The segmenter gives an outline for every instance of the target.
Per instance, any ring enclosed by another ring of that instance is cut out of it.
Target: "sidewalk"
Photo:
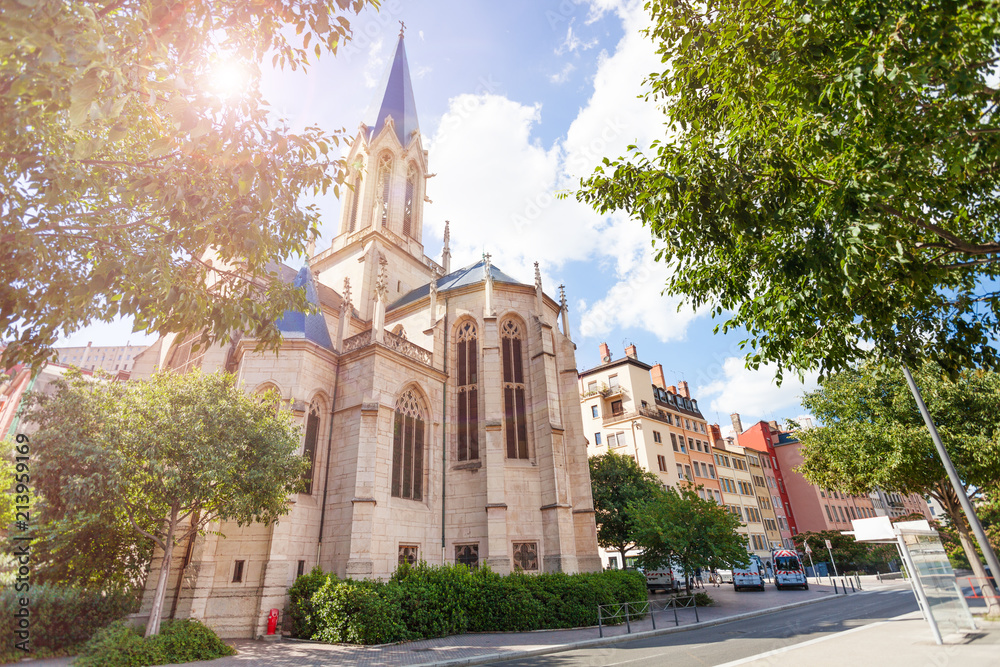
[[[887,620],[717,666],[724,667],[746,666],[751,667],[772,667],[778,663],[786,664],[819,666],[828,665],[906,665],[910,667],[924,666],[959,665],[963,667],[991,667],[1000,663],[1000,623],[976,620],[978,631],[947,635],[944,645],[937,645],[932,639],[927,623],[917,611]]]

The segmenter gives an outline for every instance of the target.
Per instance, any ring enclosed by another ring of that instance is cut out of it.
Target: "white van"
[[[648,591],[663,590],[667,592],[675,592],[678,588],[678,582],[674,575],[673,569],[669,567],[662,567],[654,569],[649,569],[644,571]]]
[[[772,550],[772,561],[774,565],[775,587],[779,590],[795,587],[801,587],[807,591],[809,587],[802,562],[795,551],[784,549]]]
[[[759,557],[755,554],[748,554],[748,564],[741,566],[734,566],[732,572],[733,583],[735,591],[741,591],[747,589],[755,589],[761,591],[765,591],[764,578],[764,567]]]

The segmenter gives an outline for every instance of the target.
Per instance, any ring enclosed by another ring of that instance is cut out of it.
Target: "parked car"
[[[755,554],[748,554],[748,564],[734,567],[732,572],[733,576],[734,591],[740,591],[748,589],[755,589],[761,591],[765,591],[764,574],[764,567],[759,557]]]
[[[671,567],[662,567],[661,568],[651,569],[645,571],[647,589],[650,593],[656,590],[662,590],[668,592],[673,592],[679,589],[678,582]]]
[[[733,583],[733,571],[728,569],[721,569],[716,571],[716,576],[720,578],[720,583]]]

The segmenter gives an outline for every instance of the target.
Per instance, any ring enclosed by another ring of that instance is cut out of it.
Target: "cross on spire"
[[[399,22],[401,27],[400,29],[399,36],[401,39],[404,35],[405,27],[405,23],[401,20]]]

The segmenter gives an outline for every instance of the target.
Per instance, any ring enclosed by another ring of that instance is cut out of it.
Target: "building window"
[[[608,442],[608,447],[613,448],[618,446],[617,439],[614,433],[610,433],[607,438]]]
[[[619,416],[623,414],[623,405],[621,400],[616,400],[611,403],[611,408],[612,416]]]
[[[834,521],[834,519],[832,515],[831,514],[830,509],[828,505],[824,505],[824,508],[826,512],[829,521]]]
[[[658,443],[662,444],[662,438],[661,433],[657,431],[653,431],[653,439],[655,443]]]
[[[357,217],[360,199],[362,198],[361,185],[361,178],[360,173],[355,175],[353,183],[353,191],[351,195],[351,204],[347,230],[350,233],[355,231],[357,223]]]
[[[234,568],[232,580],[232,583],[239,583],[243,581],[244,568],[245,562],[244,560],[236,560],[234,564]]]
[[[676,434],[672,433],[670,433],[671,441],[673,450],[675,451],[679,451]]]
[[[296,578],[303,576],[304,572],[305,564],[305,560],[298,560],[296,574]]]
[[[314,475],[317,444],[320,422],[320,406],[315,400],[310,406],[308,414],[306,418],[306,429],[303,450],[303,457],[307,459],[309,463],[309,468],[304,472],[303,477],[305,482],[304,493],[311,494]]]
[[[598,414],[598,407],[597,405],[593,405],[592,407],[591,405],[592,417],[596,419],[599,415]]]
[[[685,465],[685,478],[689,481],[693,480],[692,479],[692,474],[690,466]]]
[[[518,324],[511,320],[506,320],[501,328],[503,385],[504,397],[504,422],[507,457],[513,459],[528,459],[525,389],[523,374],[522,349],[522,336]]]
[[[608,558],[608,569],[617,570],[618,568],[618,564],[617,557],[613,556]]]
[[[456,563],[463,564],[472,569],[476,569],[478,566],[479,553],[478,555],[478,543],[474,544],[460,545],[455,545],[455,559]]]
[[[413,237],[412,227],[414,204],[414,199],[416,188],[417,171],[415,166],[412,162],[408,168],[406,180],[404,199],[403,222],[403,235]]]
[[[405,563],[412,566],[416,564],[418,559],[419,547],[416,545],[400,545],[398,549],[398,564],[401,565]]]
[[[682,464],[677,463],[679,464],[676,464],[677,468],[677,472],[679,480],[683,480],[684,478],[683,468]]]
[[[617,375],[613,375],[609,377],[609,388],[615,390],[613,389],[618,389],[619,385],[619,379]]]
[[[657,455],[658,468],[661,472],[665,472],[667,470],[665,457],[661,455]]]
[[[385,153],[380,157],[378,170],[377,187],[376,216],[381,220],[381,226],[385,228],[388,224],[392,163],[392,157],[390,153]]]
[[[838,506],[836,508],[841,521],[842,522],[846,523],[846,521],[844,513],[842,507]]]
[[[538,571],[537,542],[513,542],[514,567],[516,571]]]
[[[396,497],[422,501],[423,466],[425,431],[425,421],[417,398],[413,390],[407,390],[398,399],[395,412],[393,442],[393,451],[391,485],[391,496]]]
[[[469,321],[459,327],[457,339],[458,355],[458,461],[479,459],[478,390],[478,368],[477,331],[473,322]]]

